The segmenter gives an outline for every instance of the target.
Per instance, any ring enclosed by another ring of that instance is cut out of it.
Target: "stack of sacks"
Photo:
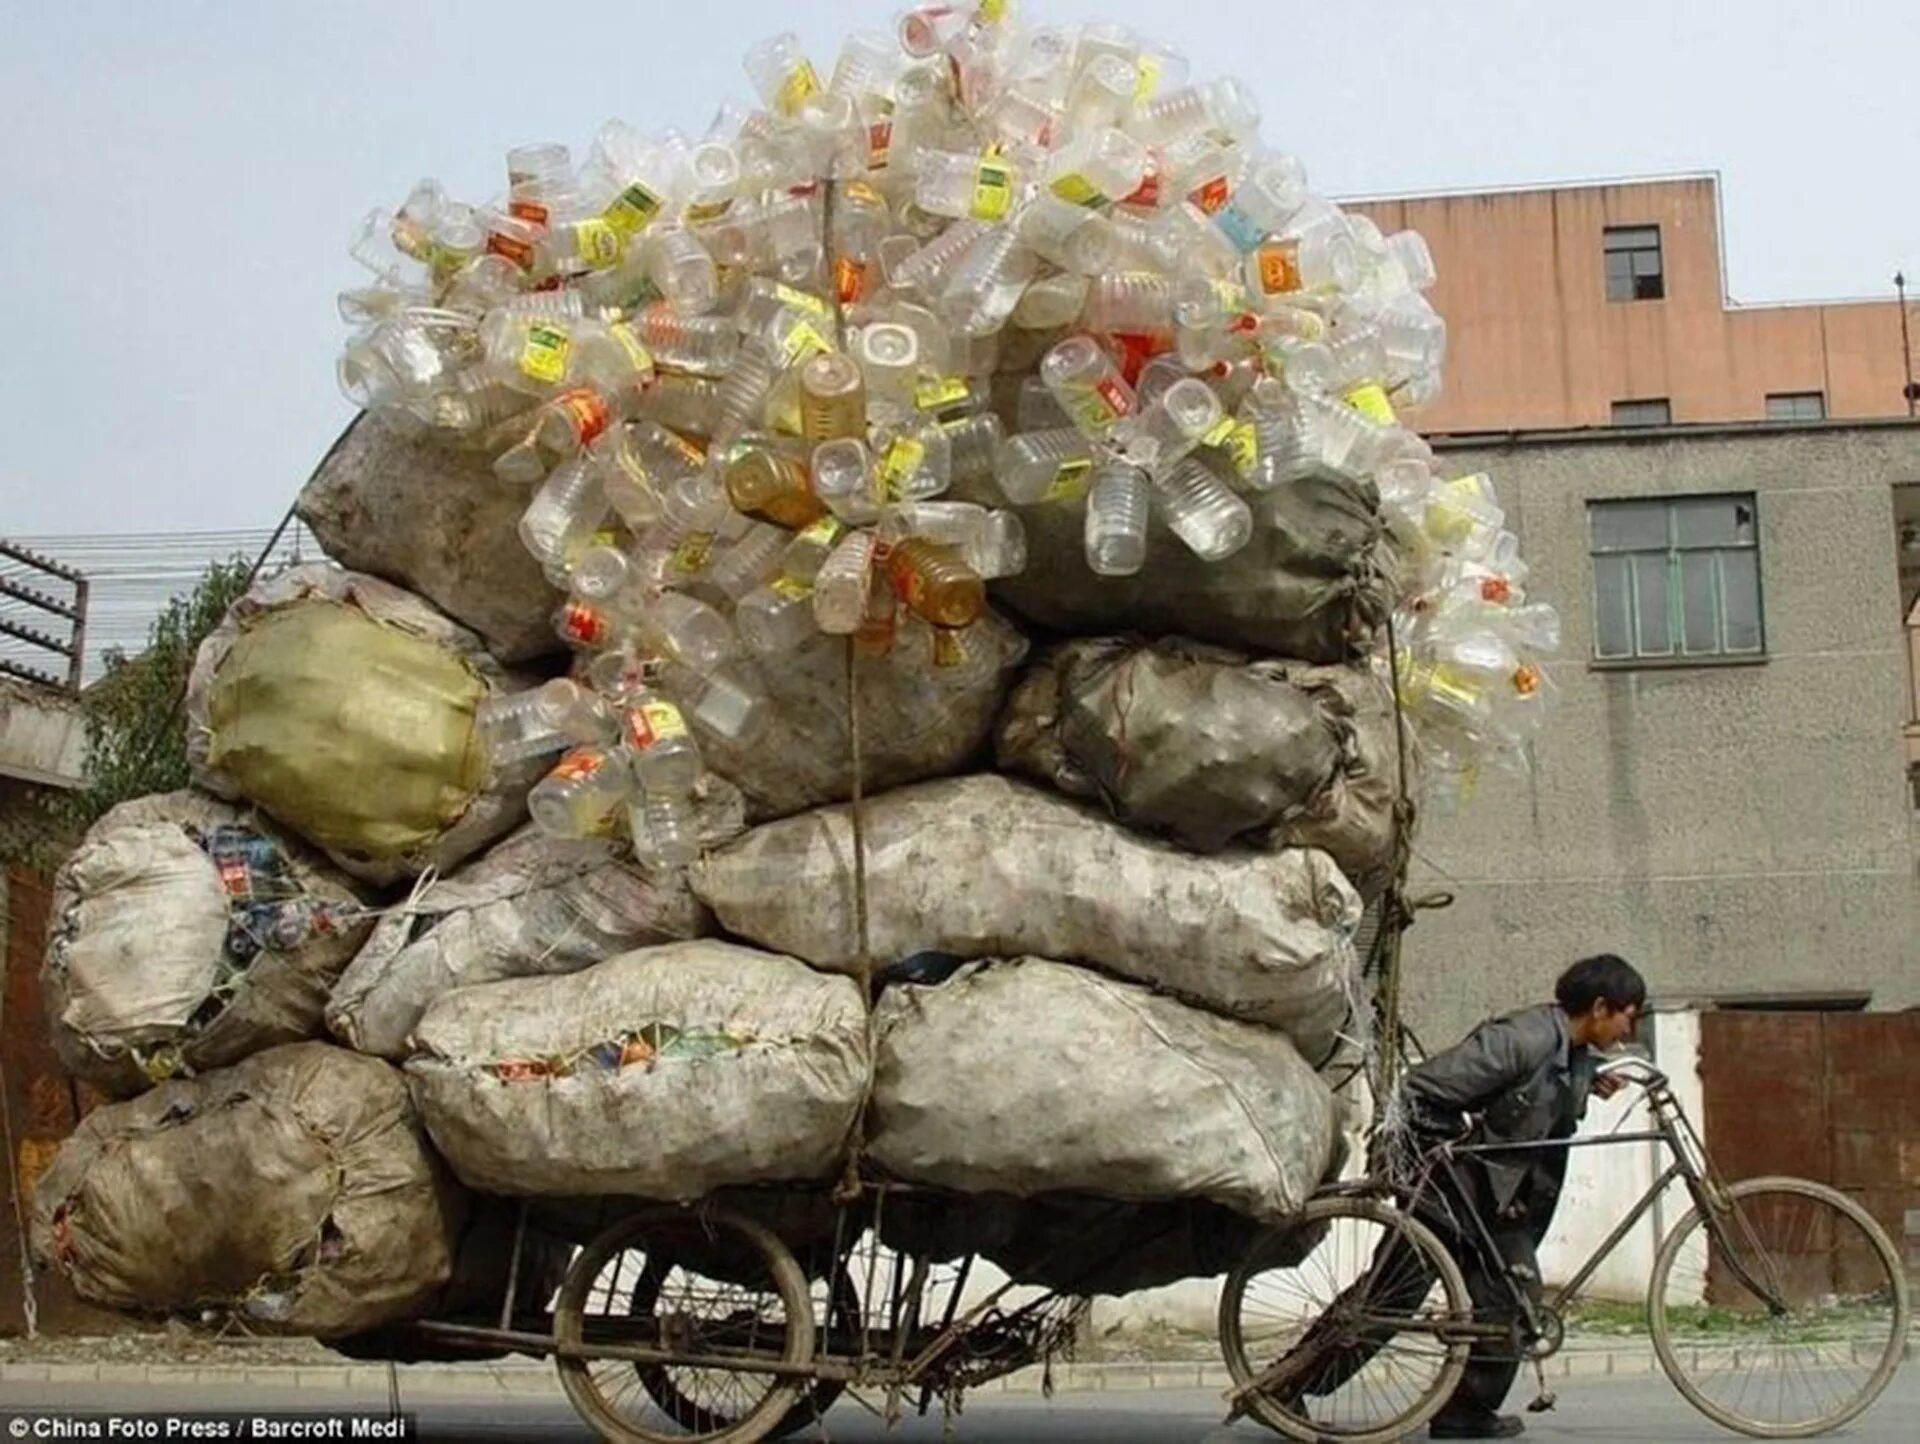
[[[298,505],[333,561],[263,580],[201,648],[186,710],[198,794],[116,811],[67,870],[47,976],[63,1057],[115,1092],[155,1091],[95,1116],[49,1171],[40,1238],[88,1296],[127,1307],[239,1306],[332,1337],[446,1304],[462,1186],[575,1217],[746,1188],[814,1239],[820,1198],[851,1157],[969,1202],[921,1201],[893,1225],[936,1253],[962,1239],[1020,1276],[1072,1287],[1049,1240],[1073,1239],[1112,1289],[1221,1268],[1244,1229],[1289,1216],[1337,1163],[1361,1016],[1355,929],[1401,854],[1402,794],[1523,752],[1551,690],[1539,660],[1558,640],[1485,476],[1449,477],[1404,417],[1436,394],[1445,344],[1426,247],[1313,195],[1300,162],[1266,142],[1247,86],[1189,77],[1178,53],[1113,26],[1049,27],[990,4],[910,10],[894,36],[853,35],[824,81],[788,34],[749,52],[757,99],[698,142],[610,122],[581,157],[550,143],[513,151],[502,196],[470,206],[427,180],[358,235],[340,381],[364,414],[323,461]],[[243,901],[227,864],[239,826],[260,863]],[[866,843],[866,955],[855,901],[855,806]]]

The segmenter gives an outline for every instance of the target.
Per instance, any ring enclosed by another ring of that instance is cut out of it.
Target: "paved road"
[[[1208,1389],[1154,1392],[1060,1395],[1050,1403],[1035,1396],[980,1394],[971,1401],[952,1434],[955,1444],[1251,1444],[1276,1438],[1254,1424],[1219,1427],[1218,1396]],[[1639,1444],[1643,1441],[1700,1444],[1732,1438],[1692,1412],[1657,1376],[1559,1380],[1560,1409],[1528,1418],[1528,1438],[1549,1444]],[[76,1411],[215,1409],[241,1411],[301,1408],[381,1407],[385,1396],[297,1392],[262,1388],[229,1389],[215,1399],[207,1390],[153,1386],[0,1384],[0,1441],[13,1416],[26,1408]],[[559,1397],[503,1395],[496,1399],[421,1395],[404,1401],[420,1417],[422,1439],[483,1444],[585,1444],[591,1437]],[[1908,1444],[1920,1435],[1920,1367],[1908,1366],[1869,1414],[1838,1436],[1858,1444]],[[909,1421],[893,1434],[856,1406],[843,1405],[828,1416],[828,1437],[836,1444],[933,1444],[943,1438],[939,1419]]]

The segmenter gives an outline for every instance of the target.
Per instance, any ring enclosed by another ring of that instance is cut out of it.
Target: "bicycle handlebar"
[[[1596,1069],[1596,1076],[1617,1076],[1628,1082],[1637,1083],[1644,1087],[1664,1086],[1669,1080],[1666,1074],[1647,1060],[1634,1054],[1626,1054],[1617,1058],[1603,1059]]]

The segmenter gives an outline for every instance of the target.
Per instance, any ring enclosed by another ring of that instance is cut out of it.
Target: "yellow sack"
[[[474,722],[476,705],[508,680],[472,634],[398,588],[330,566],[297,568],[248,593],[201,650],[188,697],[196,778],[213,791],[246,799],[322,848],[354,874],[385,884],[432,866],[446,867],[513,825],[521,815],[526,779],[514,778],[506,796],[487,796],[491,781]]]

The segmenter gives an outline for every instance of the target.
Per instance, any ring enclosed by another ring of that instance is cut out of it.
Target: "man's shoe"
[[[1524,1424],[1519,1416],[1494,1414],[1451,1416],[1443,1415],[1434,1417],[1429,1426],[1429,1436],[1434,1439],[1500,1439],[1516,1437],[1526,1432]]]

